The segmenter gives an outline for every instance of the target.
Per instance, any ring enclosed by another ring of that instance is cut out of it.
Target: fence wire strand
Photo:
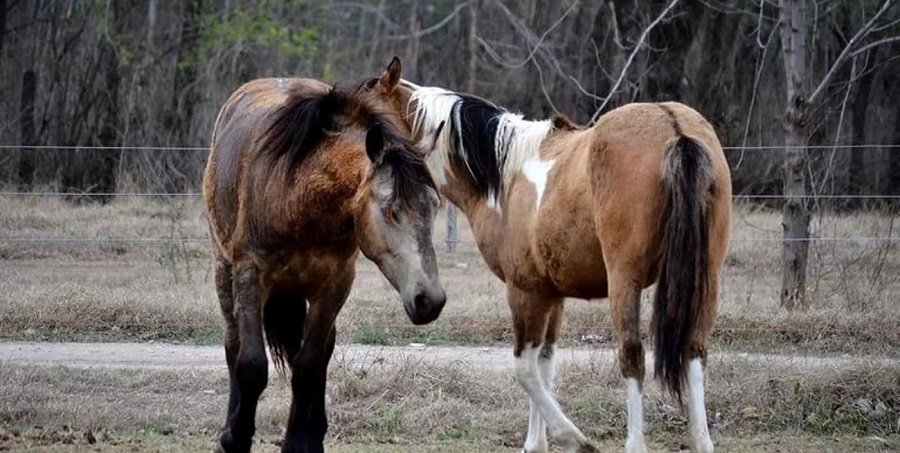
[[[0,150],[62,150],[81,151],[103,150],[112,151],[118,150],[125,151],[181,151],[185,152],[208,151],[209,146],[164,146],[160,145],[138,146],[117,146],[63,145],[26,145],[2,144]],[[760,145],[738,146],[723,146],[722,150],[747,150],[751,151],[778,150],[801,148],[812,150],[857,149],[900,149],[900,144],[858,144],[836,145],[819,145],[791,146],[785,145]]]

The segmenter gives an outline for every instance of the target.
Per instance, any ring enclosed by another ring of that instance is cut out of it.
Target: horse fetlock
[[[552,429],[550,434],[552,438],[560,442],[564,446],[564,450],[569,451],[581,451],[580,448],[585,445],[590,445],[587,439],[578,429],[573,426],[556,429]]]
[[[251,449],[253,433],[254,429],[251,429],[249,433],[241,433],[241,435],[237,435],[227,428],[221,433],[219,440],[219,444],[217,451],[225,453],[241,453],[250,452]]]
[[[324,436],[319,436],[315,435],[309,436],[302,434],[292,438],[286,438],[282,445],[281,452],[284,453],[324,453]]]
[[[549,446],[548,442],[546,438],[540,440],[531,442],[527,439],[525,444],[521,452],[528,453],[545,453],[549,451]]]
[[[693,450],[694,452],[705,453],[714,453],[714,447],[711,440],[708,436],[701,439],[694,440]]]
[[[646,453],[647,451],[645,440],[643,434],[630,435],[626,441],[625,448],[626,453]]]

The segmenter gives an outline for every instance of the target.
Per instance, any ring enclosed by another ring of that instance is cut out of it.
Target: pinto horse
[[[282,451],[322,452],[327,425],[325,410],[326,369],[335,345],[335,320],[351,289],[359,250],[376,264],[401,296],[407,313],[414,324],[425,324],[437,318],[446,300],[440,284],[431,234],[439,199],[422,154],[401,131],[403,123],[373,96],[360,91],[335,88],[310,79],[261,79],[247,83],[234,92],[218,114],[203,183],[203,193],[214,247],[216,288],[226,325],[225,348],[230,377],[230,392],[226,425],[220,437],[220,448],[226,452],[249,451],[255,429],[255,408],[269,376],[264,334],[277,367],[291,369],[292,404]]]
[[[680,405],[685,392],[695,451],[713,451],[705,413],[703,380],[708,338],[716,317],[718,281],[727,249],[731,209],[731,176],[720,144],[711,125],[694,110],[680,103],[635,103],[609,111],[591,128],[578,127],[562,117],[533,122],[483,99],[434,87],[421,87],[400,79],[400,63],[396,58],[382,75],[365,83],[407,120],[414,137],[432,148],[427,162],[440,191],[467,216],[482,256],[493,273],[505,282],[514,325],[516,376],[531,400],[524,451],[548,451],[546,428],[570,451],[595,451],[588,440],[563,412],[553,394],[554,368],[552,359],[561,324],[565,297],[587,299],[608,297],[618,344],[619,365],[627,386],[627,452],[645,451],[642,408],[642,384],[645,372],[640,320],[640,293],[651,284],[657,284],[651,328],[655,337],[655,374]]]

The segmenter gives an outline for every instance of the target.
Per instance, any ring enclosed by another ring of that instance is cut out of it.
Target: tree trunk
[[[809,117],[810,110],[806,100],[806,45],[805,0],[780,0],[780,32],[782,44],[782,53],[785,69],[787,104],[785,116],[785,140],[787,147],[784,165],[783,184],[785,199],[783,211],[783,236],[781,305],[788,309],[806,305],[806,273],[808,260],[809,240],[810,204],[807,198],[807,172],[809,161],[807,146]]]
[[[174,97],[173,101],[175,114],[171,124],[175,133],[174,140],[179,143],[188,143],[188,131],[190,131],[193,117],[193,109],[198,100],[197,91],[193,86],[196,78],[199,57],[197,48],[202,8],[202,0],[184,0],[181,25],[181,39],[178,51],[173,93]]]
[[[852,129],[851,140],[851,145],[860,145],[865,143],[866,131],[866,117],[869,104],[869,99],[875,72],[866,72],[860,78],[856,93],[851,104],[851,125]],[[867,174],[865,166],[865,156],[868,150],[864,148],[851,148],[850,152],[849,167],[849,193],[856,194],[872,193],[871,179]],[[878,50],[877,46],[871,53],[869,57],[872,61],[876,61]],[[862,200],[856,200],[851,205],[858,206],[862,204]]]
[[[384,29],[383,20],[381,16],[384,13],[386,0],[380,0],[377,7],[377,12],[374,16],[374,25],[372,38],[370,42],[365,65],[365,74],[375,74],[385,62],[376,62],[375,58],[379,58],[379,50]]]
[[[467,55],[467,67],[465,88],[468,93],[475,94],[476,90],[477,74],[477,52],[478,48],[477,37],[477,18],[478,0],[471,0],[468,9],[468,20],[466,45]],[[455,252],[459,241],[458,236],[458,211],[452,204],[448,204],[447,209],[447,226],[446,247],[449,252]]]
[[[410,8],[409,25],[408,31],[410,36],[407,44],[405,60],[406,64],[405,68],[407,76],[411,79],[421,83],[420,76],[418,69],[419,43],[420,39],[418,33],[420,29],[419,16],[419,0],[413,0],[412,5]]]
[[[29,69],[23,73],[22,84],[22,89],[20,101],[20,141],[23,146],[32,146],[36,144],[34,109],[37,79],[34,70]],[[26,191],[31,190],[34,181],[35,165],[35,156],[36,150],[30,149],[22,149],[18,169],[18,177],[21,189]]]
[[[3,56],[3,52],[5,36],[7,18],[6,14],[7,4],[7,0],[0,0],[0,64],[3,64],[4,61]]]

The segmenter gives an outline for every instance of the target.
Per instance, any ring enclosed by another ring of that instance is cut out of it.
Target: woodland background
[[[295,0],[0,0],[0,146],[0,185],[26,190],[47,189],[65,192],[196,192],[205,158],[203,150],[76,150],[84,146],[207,146],[216,112],[232,90],[253,77],[301,75],[336,82],[378,74],[393,55],[401,55],[408,80],[476,93],[535,119],[545,117],[555,108],[581,123],[588,123],[609,92],[642,33],[668,2],[635,0],[541,1]],[[779,7],[772,0],[686,0],[679,3],[649,34],[604,111],[627,102],[677,100],[695,107],[712,122],[726,146],[777,145],[769,149],[728,149],[737,193],[780,193],[784,138],[785,78],[778,34]],[[900,42],[895,41],[857,53],[830,81],[808,129],[811,152],[809,183],[814,193],[859,194],[900,194],[900,149],[832,145],[900,144]],[[818,0],[807,5],[809,71],[813,80],[821,79],[854,34],[883,2],[876,0],[842,1]],[[872,33],[875,37],[899,34],[896,5]],[[24,146],[71,146],[77,149],[20,149]]]

